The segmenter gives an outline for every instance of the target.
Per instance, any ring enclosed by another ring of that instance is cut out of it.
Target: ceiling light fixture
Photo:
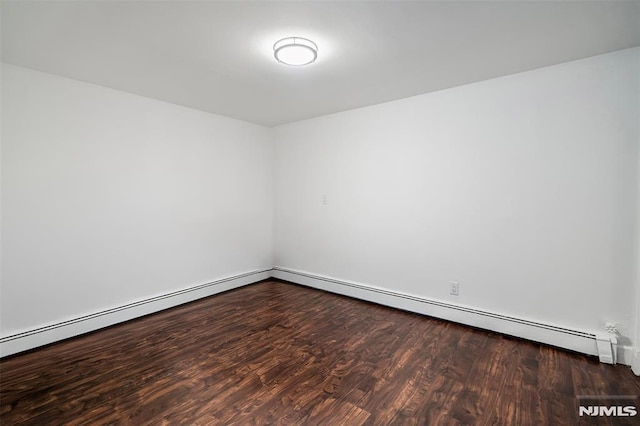
[[[308,65],[314,62],[317,58],[318,46],[313,42],[305,38],[297,37],[287,37],[276,42],[273,47],[274,51],[274,56],[277,61],[287,65],[298,66]]]

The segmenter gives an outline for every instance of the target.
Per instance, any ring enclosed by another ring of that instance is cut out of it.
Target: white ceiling
[[[1,12],[2,60],[11,63],[243,120],[271,126],[419,94],[640,45],[640,1],[595,1],[407,2],[271,2],[101,1],[43,2],[3,2]],[[319,61],[305,68],[288,67],[273,60],[272,43],[285,36],[304,36],[319,44]]]

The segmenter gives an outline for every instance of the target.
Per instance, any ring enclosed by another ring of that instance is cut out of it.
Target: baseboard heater
[[[593,333],[551,325],[412,295],[282,267],[275,267],[236,275],[123,305],[94,313],[0,337],[0,357],[4,357],[93,331],[195,300],[263,280],[272,277],[354,298],[472,326],[592,355],[597,355],[603,363],[617,363],[617,348],[615,338],[606,333]],[[623,355],[623,363],[630,364],[631,356]]]
[[[54,323],[12,334],[0,338],[0,357],[4,357],[93,331],[176,306],[192,301],[263,280],[270,277],[271,267],[226,277],[205,283],[149,298],[67,320]]]
[[[505,334],[586,354],[599,356],[601,361],[607,363],[615,363],[617,349],[611,335],[607,333],[598,333],[572,329],[543,323],[440,301],[352,282],[281,267],[274,267],[271,273],[273,277],[315,288],[387,306],[451,321]]]

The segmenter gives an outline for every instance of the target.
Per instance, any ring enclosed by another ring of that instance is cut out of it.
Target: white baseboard
[[[47,325],[6,336],[0,337],[0,357],[11,355],[51,343],[86,333],[189,302],[225,291],[251,284],[270,277],[270,269],[263,269],[228,277],[166,294],[127,304],[62,322]]]
[[[598,355],[596,332],[589,332],[561,327],[476,309],[471,307],[443,302],[385,289],[275,266],[273,269],[258,270],[224,278],[170,293],[134,302],[70,320],[47,325],[0,337],[0,357],[4,357],[93,331],[219,293],[247,285],[272,277],[354,298],[493,331],[592,355]],[[630,346],[621,346],[617,347],[617,363],[631,366],[636,375],[640,375],[640,350],[635,350]]]
[[[633,347],[625,345],[618,345],[617,357],[617,363],[629,366],[632,366],[633,356]]]
[[[633,371],[635,375],[640,376],[640,347],[636,348],[629,348],[630,350],[630,354],[631,360],[630,364]]]
[[[274,267],[270,276],[299,284],[387,306],[430,316],[501,333],[590,355],[599,355],[596,340],[596,332],[591,332],[567,328],[481,310],[466,306],[448,303],[366,285],[332,278],[280,267]],[[629,355],[625,354],[620,361],[628,361]]]

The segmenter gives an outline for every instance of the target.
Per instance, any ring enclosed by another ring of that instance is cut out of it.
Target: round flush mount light
[[[318,47],[314,42],[305,38],[297,37],[287,37],[276,42],[273,47],[274,51],[274,56],[277,61],[287,65],[300,66],[311,64],[317,59],[317,55]]]

